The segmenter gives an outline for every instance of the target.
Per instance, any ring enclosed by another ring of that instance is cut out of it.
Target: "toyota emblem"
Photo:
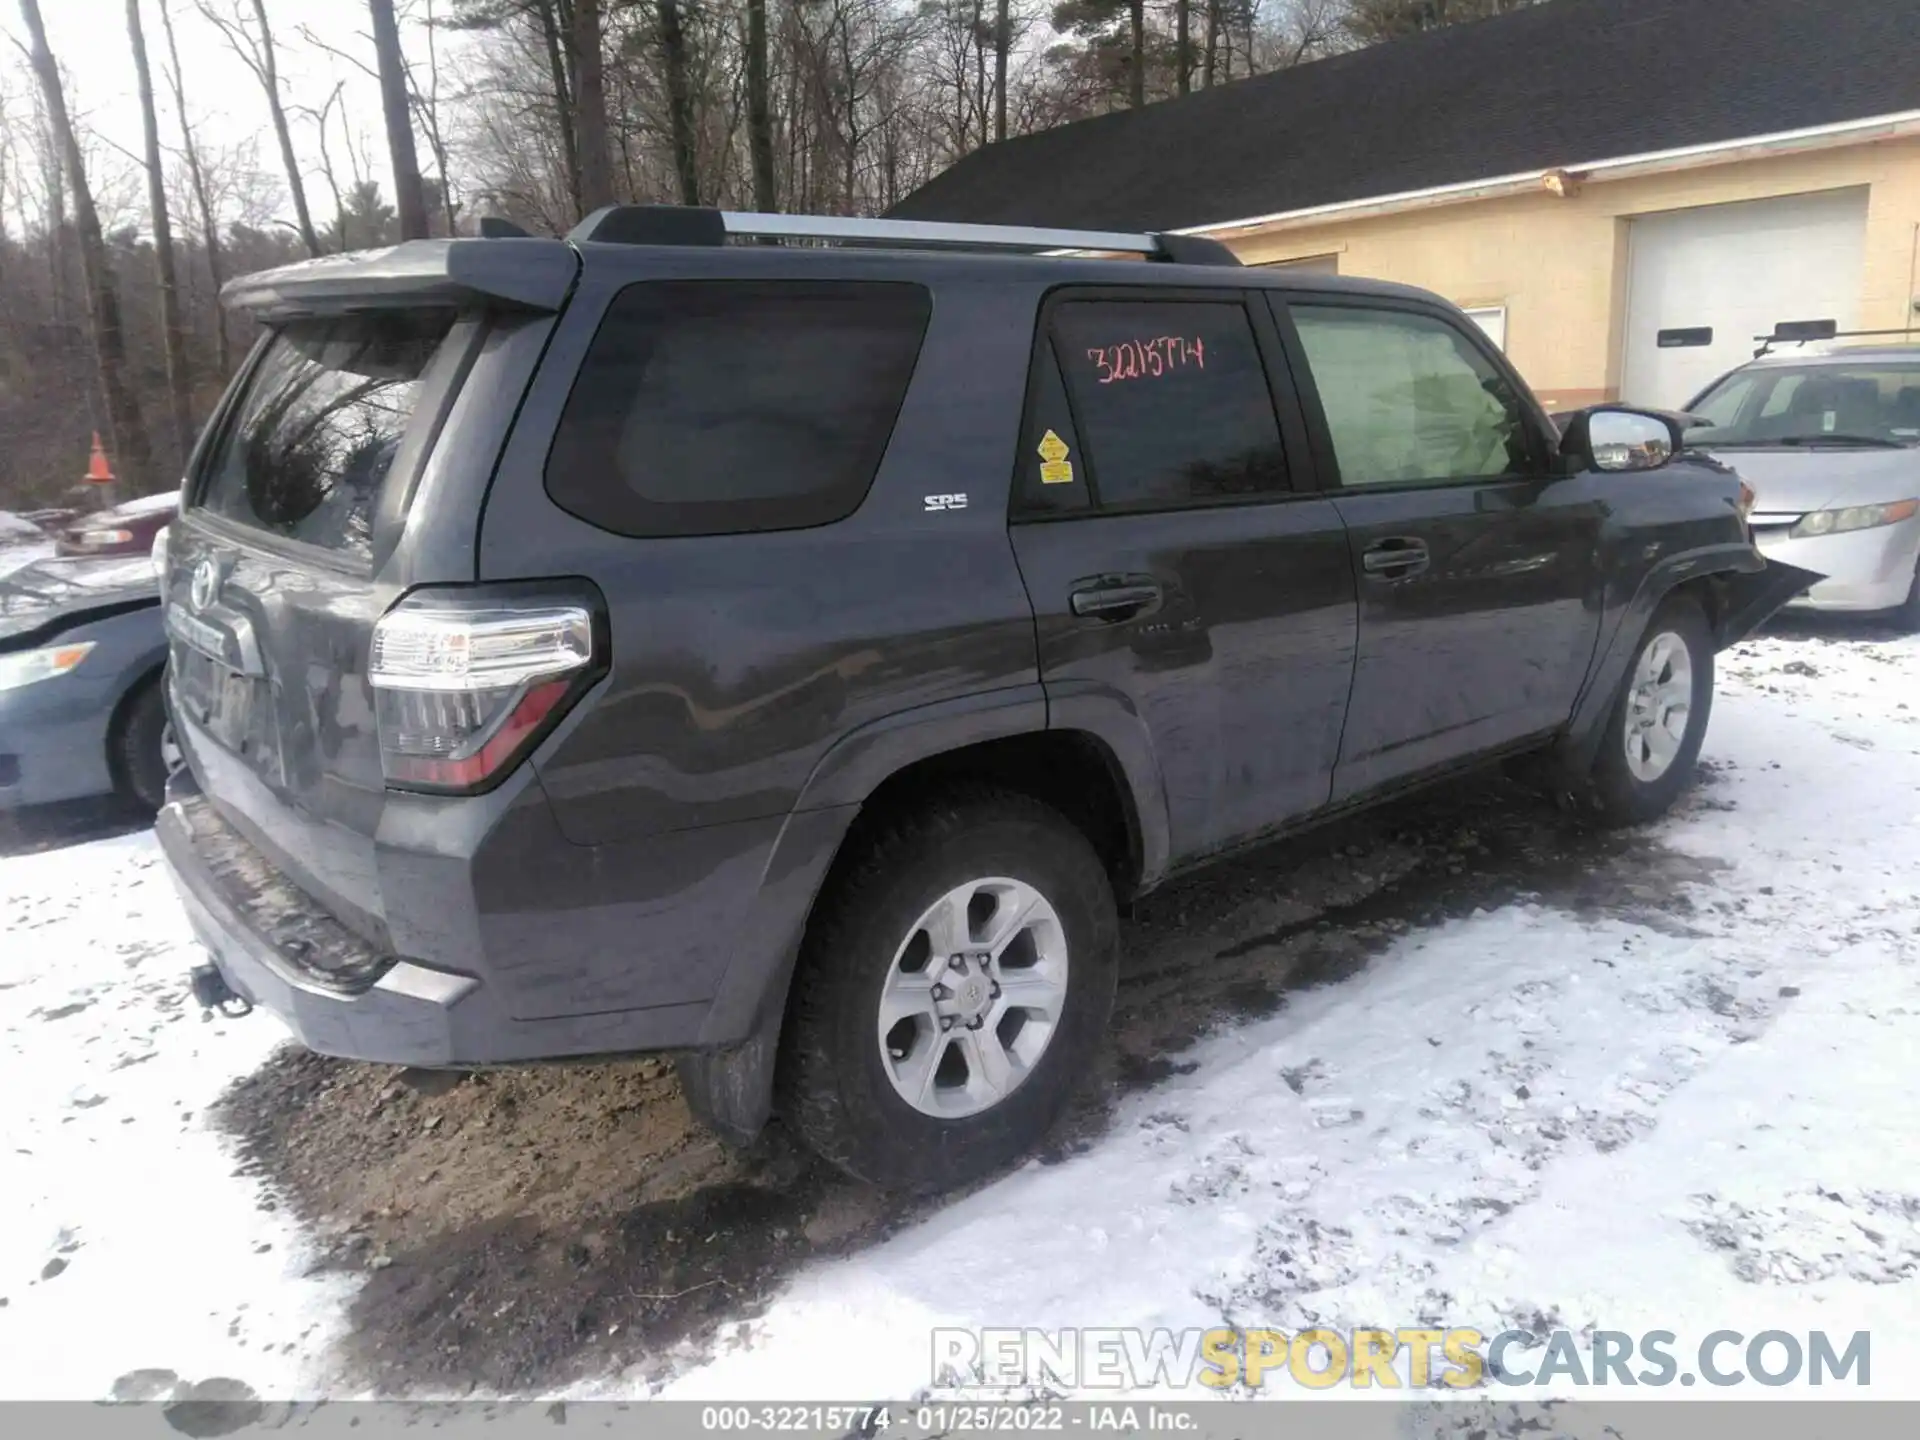
[[[220,584],[219,571],[215,561],[209,557],[201,560],[195,568],[190,581],[189,600],[191,607],[197,611],[204,611],[214,604],[218,595]]]

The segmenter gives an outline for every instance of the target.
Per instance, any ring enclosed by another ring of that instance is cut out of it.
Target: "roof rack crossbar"
[[[1125,254],[1190,263],[1238,263],[1227,248],[1211,241],[1205,251],[1193,245],[1193,237],[1138,233],[869,218],[749,213],[674,206],[613,206],[587,217],[568,237],[573,240],[636,244],[723,244],[732,237],[880,245],[911,248],[999,250],[1032,253]]]

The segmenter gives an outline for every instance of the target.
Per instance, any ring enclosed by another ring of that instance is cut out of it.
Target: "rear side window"
[[[290,322],[273,333],[232,419],[204,471],[196,506],[239,524],[363,559],[371,554],[371,522],[375,504],[415,410],[425,372],[450,331],[455,317],[447,311],[385,313]]]
[[[1101,510],[1177,508],[1247,499],[1287,488],[1286,468],[1270,391],[1248,315],[1238,302],[1168,301],[1070,301],[1053,309],[1052,335],[1090,465]]]
[[[863,501],[890,438],[931,313],[928,292],[909,283],[642,282],[615,297],[582,364],[549,454],[545,483],[554,502],[595,526],[637,538],[798,528],[842,519]]]

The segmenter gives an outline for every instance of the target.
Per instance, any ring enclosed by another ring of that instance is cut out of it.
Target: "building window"
[[[1490,338],[1495,347],[1505,353],[1507,313],[1505,305],[1466,307],[1463,312]]]

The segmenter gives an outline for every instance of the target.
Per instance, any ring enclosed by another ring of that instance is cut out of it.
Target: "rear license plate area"
[[[271,760],[270,714],[264,682],[242,674],[176,639],[171,649],[176,699],[188,718],[205,730],[215,742],[239,756],[261,760]]]

